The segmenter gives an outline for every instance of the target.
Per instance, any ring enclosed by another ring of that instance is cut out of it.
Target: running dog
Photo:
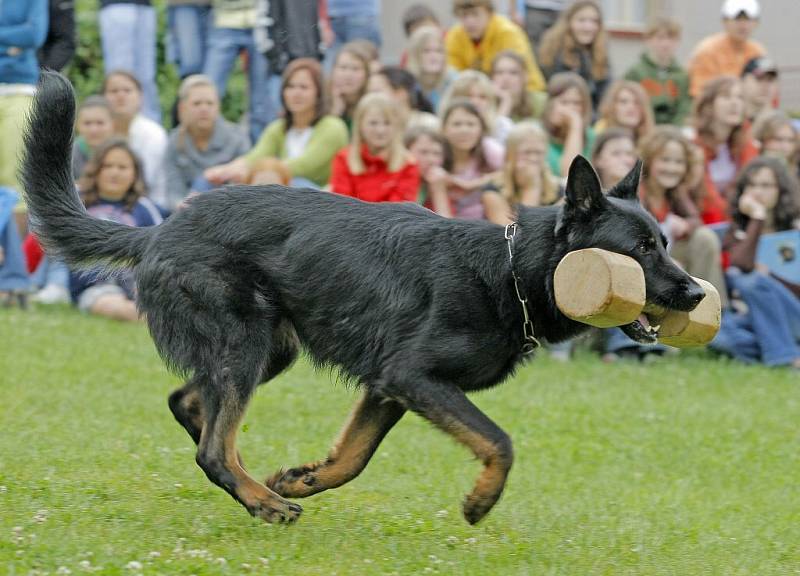
[[[648,302],[662,308],[689,311],[705,296],[701,287],[671,261],[657,223],[640,205],[636,194],[641,164],[605,195],[591,165],[580,156],[571,165],[563,206],[518,209],[516,224],[505,228],[488,222],[446,219],[413,204],[371,204],[325,192],[274,186],[233,186],[198,196],[158,227],[134,228],[89,217],[76,194],[70,166],[76,100],[70,83],[58,73],[44,72],[25,135],[26,150],[22,175],[31,218],[44,245],[72,266],[129,266],[135,271],[139,306],[160,355],[187,382],[168,397],[173,415],[197,444],[196,461],[211,481],[225,490],[254,516],[269,522],[292,522],[301,514],[301,506],[290,501],[343,485],[359,475],[386,434],[410,410],[469,448],[484,466],[462,510],[468,523],[479,522],[500,498],[513,458],[511,438],[468,399],[466,393],[497,385],[507,379],[540,339],[555,342],[578,335],[588,327],[564,317],[555,306],[552,275],[561,258],[572,250],[597,247],[634,257],[644,270]],[[263,483],[248,475],[236,448],[237,430],[254,391],[291,365],[302,347],[317,366],[332,367],[364,392],[326,458],[277,472]],[[638,342],[654,342],[656,335],[643,318],[622,328]]]

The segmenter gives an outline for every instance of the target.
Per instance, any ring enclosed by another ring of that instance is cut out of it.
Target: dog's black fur
[[[75,96],[67,80],[57,74],[44,72],[27,131],[23,178],[32,219],[45,245],[73,265],[101,262],[134,266],[140,305],[158,350],[168,365],[189,379],[169,397],[170,409],[198,445],[196,461],[211,481],[225,489],[253,515],[269,521],[293,521],[302,509],[284,498],[306,496],[344,484],[360,473],[384,436],[408,409],[417,413],[470,448],[486,467],[464,503],[464,515],[471,524],[481,519],[499,498],[512,462],[511,438],[469,401],[464,393],[493,386],[507,378],[523,357],[523,312],[514,290],[503,227],[486,222],[448,220],[410,204],[370,204],[323,192],[277,187],[233,187],[199,196],[157,228],[136,229],[88,217],[74,190],[70,166]],[[605,197],[590,163],[579,157],[570,169],[566,203],[560,207],[519,209],[514,261],[528,299],[537,337],[556,342],[579,334],[587,327],[563,316],[554,305],[553,274],[560,259],[570,251],[595,246],[634,257],[644,268],[648,301],[671,309],[690,310],[702,299],[702,289],[669,260],[657,223],[641,208],[635,196],[640,165]],[[301,346],[318,365],[332,366],[365,391],[327,458],[278,473],[261,484],[245,472],[235,446],[236,431],[253,391],[292,364]],[[653,339],[634,323],[625,329],[639,340]]]

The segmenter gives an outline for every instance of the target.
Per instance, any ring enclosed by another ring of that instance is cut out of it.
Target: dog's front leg
[[[501,496],[507,476],[513,461],[513,451],[510,437],[468,399],[462,390],[452,385],[423,380],[392,387],[395,395],[407,408],[417,413],[470,449],[485,466],[478,478],[472,492],[466,496],[463,505],[463,513],[469,524],[475,524],[489,512]]]
[[[338,487],[358,476],[367,464],[382,440],[389,431],[400,419],[406,410],[398,403],[367,392],[356,405],[329,454],[325,459],[287,470],[280,470],[265,481],[268,486],[281,496],[293,498],[309,496],[328,489]]]

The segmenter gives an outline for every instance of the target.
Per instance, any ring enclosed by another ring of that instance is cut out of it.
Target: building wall
[[[800,113],[800,52],[797,48],[796,35],[800,33],[800,0],[762,0],[762,18],[754,38],[765,45],[771,56],[781,68],[781,83],[782,107]],[[683,63],[687,62],[693,46],[703,37],[718,32],[721,28],[720,12],[721,0],[661,0],[665,13],[669,14],[683,25],[683,39],[679,51],[679,57]],[[383,57],[385,62],[394,63],[398,61],[405,42],[402,27],[402,15],[406,8],[421,0],[382,0],[382,26],[384,38]],[[611,57],[614,75],[621,75],[637,58],[642,49],[641,38],[621,37],[613,36],[610,42]],[[428,0],[424,2],[438,14],[444,25],[451,25],[453,21],[451,0]],[[496,5],[500,11],[505,11],[508,0],[498,0]]]

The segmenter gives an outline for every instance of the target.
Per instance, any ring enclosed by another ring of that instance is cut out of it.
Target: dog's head
[[[628,336],[639,343],[653,343],[657,340],[657,321],[668,310],[690,311],[698,305],[705,295],[703,288],[673,262],[666,249],[667,241],[656,220],[640,204],[638,194],[639,179],[642,165],[641,159],[625,178],[604,194],[597,174],[585,158],[578,156],[570,166],[566,190],[566,201],[560,213],[556,229],[556,237],[566,242],[567,251],[596,247],[629,256],[639,263],[643,271],[646,285],[646,307],[638,320],[621,327]]]

